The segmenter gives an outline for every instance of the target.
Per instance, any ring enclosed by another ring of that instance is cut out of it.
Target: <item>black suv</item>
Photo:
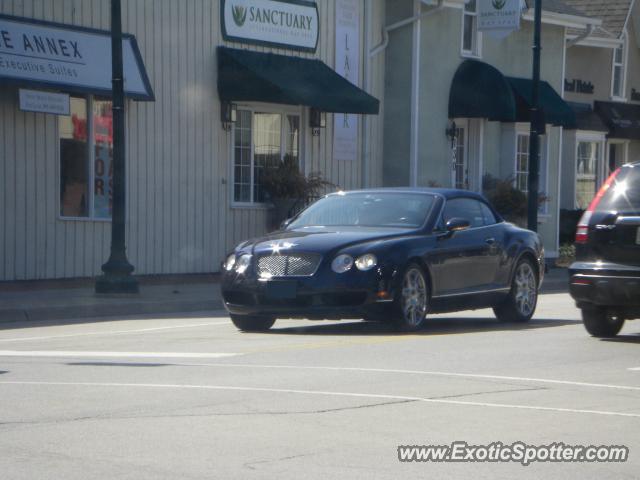
[[[600,190],[579,222],[576,235],[576,262],[570,266],[570,293],[581,310],[585,327],[590,334],[597,337],[612,337],[618,334],[626,319],[640,318],[640,162],[624,166],[614,172]]]

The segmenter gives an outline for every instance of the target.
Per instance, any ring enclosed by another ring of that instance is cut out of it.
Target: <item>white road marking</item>
[[[224,322],[204,323],[184,325],[178,325],[162,327],[156,327],[140,329],[124,330],[114,331],[92,332],[46,336],[0,339],[0,342],[13,342],[24,341],[45,340],[74,337],[88,336],[105,335],[103,336],[114,335],[143,333],[167,330],[193,328],[208,326],[231,325],[231,321],[226,321]]]
[[[364,368],[352,367],[308,366],[282,365],[231,364],[231,363],[222,364],[204,363],[190,363],[181,365],[194,366],[229,368],[281,369],[304,370],[316,370],[377,373],[404,374],[465,378],[527,382],[553,384],[593,388],[621,390],[640,391],[640,386],[615,385],[562,380],[496,375],[429,371],[394,369]]]
[[[634,371],[640,371],[640,367],[636,367],[632,368],[630,368],[627,370]]]
[[[223,391],[237,391],[271,393],[293,394],[317,396],[326,396],[360,398],[414,401],[435,404],[481,407],[539,411],[607,416],[615,416],[631,418],[640,418],[640,414],[620,412],[552,407],[529,405],[507,404],[451,400],[445,399],[434,399],[422,397],[380,394],[341,392],[309,390],[250,387],[213,385],[165,384],[106,383],[90,382],[47,382],[25,381],[0,381],[0,385],[60,386],[85,387],[139,388],[172,389],[214,390]]]
[[[55,358],[60,357],[95,358],[223,358],[237,356],[243,354],[237,353],[207,353],[179,352],[120,352],[98,351],[18,351],[6,350],[0,352],[0,357],[51,357]]]

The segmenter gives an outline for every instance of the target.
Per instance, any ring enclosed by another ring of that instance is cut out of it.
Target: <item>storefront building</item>
[[[479,1],[389,0],[387,4],[387,25],[392,25],[387,52],[387,81],[385,117],[384,170],[386,185],[432,185],[470,189],[481,193],[489,175],[495,179],[510,180],[518,189],[526,191],[528,174],[532,58],[531,49],[533,34],[533,2],[522,2],[520,29],[499,40],[479,31]],[[541,101],[546,120],[546,133],[541,140],[540,190],[547,199],[540,207],[539,228],[549,258],[558,253],[558,221],[560,202],[560,179],[563,129],[575,127],[575,116],[563,98],[565,36],[568,28],[582,28],[598,21],[563,3],[543,1]],[[402,20],[413,17],[409,25]]]
[[[303,172],[319,172],[339,188],[349,189],[382,184],[382,124],[385,54],[370,58],[367,52],[382,41],[384,3],[359,0],[324,0],[320,2],[297,0],[123,0],[123,30],[129,34],[125,48],[125,88],[127,95],[127,253],[138,274],[162,274],[216,272],[227,252],[241,240],[266,232],[271,211],[259,179],[264,168],[285,159],[296,161]],[[110,236],[111,84],[110,46],[104,47],[110,25],[109,2],[98,0],[12,0],[0,2],[0,258],[0,281],[97,276],[108,256]]]
[[[592,15],[598,15],[602,22],[600,28],[572,30],[568,32],[568,46],[566,55],[565,96],[576,113],[578,121],[577,130],[565,132],[564,137],[562,192],[561,207],[568,210],[585,209],[601,185],[616,168],[623,164],[640,160],[640,4],[633,0],[600,1],[568,0],[566,1]]]

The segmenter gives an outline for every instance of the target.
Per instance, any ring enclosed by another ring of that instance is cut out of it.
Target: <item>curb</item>
[[[66,320],[73,321],[85,318],[85,319],[104,317],[142,315],[176,313],[191,313],[196,312],[219,311],[224,309],[222,302],[218,300],[210,301],[156,303],[152,302],[136,304],[102,305],[88,305],[18,309],[0,310],[0,323],[35,322],[54,320]]]

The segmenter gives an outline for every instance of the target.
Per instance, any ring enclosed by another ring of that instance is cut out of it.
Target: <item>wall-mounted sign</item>
[[[336,37],[335,68],[336,72],[357,86],[359,82],[360,66],[360,0],[336,0]],[[334,132],[333,153],[334,159],[345,161],[357,161],[358,147],[358,115],[337,112],[334,116]]]
[[[279,47],[297,50],[315,52],[319,36],[319,18],[317,6],[314,1],[296,0],[221,0],[221,24],[224,40]]]
[[[522,10],[522,4],[521,0],[482,0],[477,2],[478,8],[478,30],[486,33],[496,38],[504,38],[514,31],[519,30]]]
[[[31,90],[19,89],[19,98],[20,110],[30,112],[47,113],[57,115],[70,115],[70,96],[67,94],[62,94]]]
[[[589,82],[578,79],[574,79],[571,81],[565,79],[564,86],[564,92],[572,92],[590,95],[594,94],[594,90],[595,88],[592,82]]]
[[[15,83],[22,86],[56,87],[70,92],[111,93],[111,40],[109,32],[75,27],[15,17],[0,15],[0,81]],[[123,41],[123,49],[125,80],[125,93],[130,97],[142,100],[152,100],[153,95],[134,36],[127,35]]]
[[[631,91],[631,100],[633,101],[640,102],[640,92],[633,88]]]

